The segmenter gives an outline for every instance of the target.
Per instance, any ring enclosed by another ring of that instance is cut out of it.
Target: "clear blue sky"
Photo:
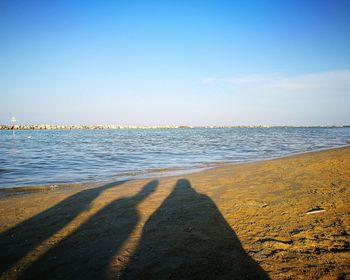
[[[16,116],[18,123],[87,124],[125,124],[148,125],[166,124],[219,125],[255,124],[288,125],[350,124],[350,1],[293,0],[287,1],[129,1],[29,1],[1,0],[0,5],[0,123],[9,123],[11,116]]]

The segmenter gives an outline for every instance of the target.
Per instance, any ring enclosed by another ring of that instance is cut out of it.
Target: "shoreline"
[[[350,147],[350,144],[345,144],[340,146],[326,148],[322,148],[310,151],[304,151],[276,157],[240,162],[233,162],[225,161],[205,163],[201,164],[201,166],[191,167],[187,169],[179,168],[164,168],[169,170],[163,172],[158,170],[163,168],[142,171],[140,171],[138,175],[115,176],[119,179],[106,178],[105,180],[85,181],[84,180],[64,183],[56,183],[40,184],[28,185],[8,186],[0,187],[0,193],[7,193],[37,191],[41,191],[64,187],[69,187],[100,184],[130,180],[136,180],[160,178],[183,176],[204,172],[210,170],[228,166],[243,165],[287,158],[307,154]]]
[[[0,279],[34,278],[41,279],[49,277],[66,278],[80,276],[89,279],[105,278],[128,279],[142,279],[146,276],[154,280],[159,275],[169,278],[213,279],[217,278],[284,279],[345,279],[350,273],[350,169],[350,147],[346,146],[269,160],[239,164],[227,164],[204,171],[181,176],[175,176],[60,186],[56,188],[43,188],[38,191],[15,192],[0,196]]]

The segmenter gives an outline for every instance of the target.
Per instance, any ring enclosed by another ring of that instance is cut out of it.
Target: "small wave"
[[[175,171],[182,170],[179,168],[155,168],[151,169],[148,169],[136,171],[122,172],[114,175],[117,176],[142,176],[148,174],[163,173]]]

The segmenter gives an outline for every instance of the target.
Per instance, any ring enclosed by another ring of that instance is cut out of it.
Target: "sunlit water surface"
[[[187,172],[213,166],[219,162],[245,162],[273,158],[291,154],[345,145],[350,138],[350,128],[237,128],[199,129],[149,129],[101,130],[31,130],[15,131],[15,135],[10,131],[0,130],[0,188],[6,187],[106,180],[115,180],[136,177],[142,175],[175,172]]]

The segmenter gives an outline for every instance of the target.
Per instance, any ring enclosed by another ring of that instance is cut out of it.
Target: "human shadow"
[[[52,248],[40,258],[28,267],[21,275],[20,279],[102,279],[109,278],[109,265],[116,254],[135,228],[139,220],[137,205],[157,189],[158,181],[154,180],[145,185],[140,192],[132,196],[114,200],[105,206],[72,233]]]
[[[102,186],[81,191],[67,198],[48,209],[26,220],[1,234],[0,235],[0,275],[8,270],[13,265],[33,249],[47,239],[63,228],[83,211],[89,208],[92,201],[96,198],[104,191],[110,188],[118,186],[126,182],[127,181],[120,181],[107,184]]]
[[[181,178],[176,184],[172,192],[149,219],[144,226],[141,239],[139,245],[122,274],[121,279],[231,279],[270,279],[266,273],[244,250],[237,236],[220,212],[213,201],[207,196],[196,192],[191,186],[190,181]]]

